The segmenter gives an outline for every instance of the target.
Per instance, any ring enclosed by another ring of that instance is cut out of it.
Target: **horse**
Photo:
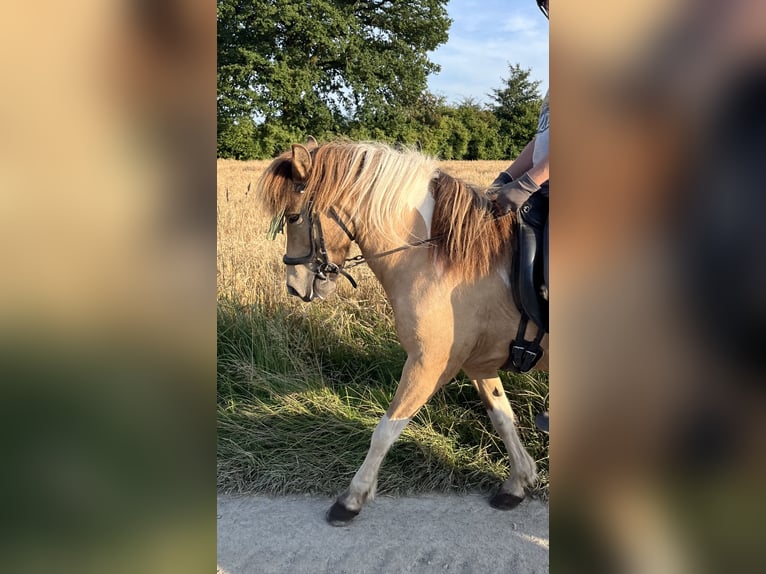
[[[367,455],[348,487],[327,511],[326,520],[333,525],[343,525],[352,520],[375,494],[378,472],[385,455],[411,419],[433,394],[462,371],[473,381],[494,427],[506,446],[510,461],[510,474],[489,501],[492,507],[509,511],[524,499],[527,487],[536,483],[536,464],[520,442],[515,418],[497,371],[505,362],[521,315],[512,301],[509,276],[513,227],[512,217],[493,217],[490,203],[478,190],[440,170],[437,160],[414,150],[400,150],[381,143],[340,141],[319,144],[311,138],[306,144],[295,144],[271,163],[257,183],[257,193],[266,211],[273,217],[272,231],[286,227],[286,283],[288,293],[306,302],[329,297],[342,274],[356,286],[346,267],[350,247],[355,241],[361,253],[352,264],[366,262],[381,284],[394,312],[397,335],[407,356],[393,400],[374,430]],[[547,369],[547,352],[536,368]],[[547,334],[541,345],[547,350]]]

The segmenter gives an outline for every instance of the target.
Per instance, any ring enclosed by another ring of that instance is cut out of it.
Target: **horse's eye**
[[[286,219],[288,223],[294,225],[300,223],[302,219],[300,214],[292,214],[286,216]]]

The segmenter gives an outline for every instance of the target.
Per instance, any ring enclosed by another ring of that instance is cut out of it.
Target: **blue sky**
[[[534,0],[450,0],[446,7],[453,22],[449,31],[449,41],[429,55],[431,61],[442,66],[441,73],[429,76],[428,85],[431,92],[445,97],[449,103],[457,103],[466,96],[480,102],[488,102],[491,89],[503,87],[503,79],[508,77],[508,65],[518,63],[523,68],[531,68],[531,79],[541,81],[540,90],[542,96],[548,88],[548,22],[538,8]]]

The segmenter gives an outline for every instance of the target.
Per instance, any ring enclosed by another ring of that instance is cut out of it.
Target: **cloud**
[[[518,13],[507,18],[503,26],[504,30],[511,33],[537,33],[542,32],[539,18],[532,18]]]
[[[548,85],[548,31],[546,22],[533,3],[523,8],[509,8],[505,2],[477,2],[452,0],[447,6],[453,21],[449,41],[431,54],[431,60],[442,66],[441,73],[429,77],[429,89],[436,94],[445,96],[449,102],[456,102],[469,97],[482,102],[490,102],[488,95],[492,89],[502,87],[503,81],[508,75],[508,66],[518,63],[522,68],[531,69],[531,79],[541,81],[540,91],[544,92]]]

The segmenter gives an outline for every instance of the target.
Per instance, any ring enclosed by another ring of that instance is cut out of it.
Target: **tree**
[[[500,122],[500,133],[503,141],[501,146],[507,158],[515,158],[519,154],[536,133],[542,99],[538,91],[540,82],[529,80],[531,70],[521,68],[519,64],[509,65],[509,77],[504,79],[505,87],[500,89],[493,89],[490,97],[496,102],[490,105],[491,110]]]
[[[280,124],[285,130],[307,133],[344,132],[350,118],[372,130],[385,127],[402,116],[401,110],[413,106],[426,87],[427,76],[440,68],[428,59],[427,54],[446,41],[450,22],[446,10],[447,0],[413,0],[405,3],[388,0],[313,0],[309,3],[290,0],[218,0],[218,94],[217,103],[219,134],[226,141],[240,141],[229,133],[247,125],[245,117],[260,123]],[[228,153],[219,146],[219,153]]]
[[[496,159],[505,159],[501,154],[500,123],[491,111],[484,108],[470,98],[465,98],[456,109],[456,115],[469,134],[466,152],[460,159],[473,160]]]

